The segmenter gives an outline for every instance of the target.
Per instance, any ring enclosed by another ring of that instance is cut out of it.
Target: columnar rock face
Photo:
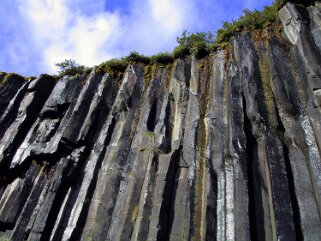
[[[288,3],[279,11],[283,32],[269,28],[259,33],[246,33],[235,36],[227,49],[201,59],[190,57],[179,59],[172,65],[158,66],[150,74],[142,64],[129,65],[122,80],[117,80],[107,73],[100,73],[95,68],[90,74],[79,76],[65,76],[58,80],[46,75],[26,81],[14,75],[0,74],[0,240],[150,240],[246,240],[321,240],[321,111],[321,3],[305,8]]]

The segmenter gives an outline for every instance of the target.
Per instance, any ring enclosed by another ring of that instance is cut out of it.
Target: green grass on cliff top
[[[201,58],[221,48],[224,48],[234,35],[240,32],[247,31],[253,31],[265,28],[264,27],[274,23],[278,20],[278,10],[288,2],[292,2],[307,5],[313,3],[313,0],[275,0],[271,6],[266,6],[262,11],[254,10],[252,11],[247,9],[243,10],[241,16],[237,19],[231,22],[226,21],[222,23],[222,27],[215,32],[205,32],[189,33],[185,30],[177,39],[177,47],[175,47],[172,53],[167,52],[161,53],[151,56],[145,56],[133,50],[128,56],[119,59],[115,58],[107,61],[98,66],[98,69],[102,71],[108,71],[114,73],[123,73],[129,63],[141,63],[145,65],[152,64],[158,64],[165,65],[174,62],[175,59],[182,58],[188,55],[194,55],[198,58]],[[64,62],[56,64],[61,68],[60,75],[82,73],[89,69],[77,64],[72,60],[65,60]]]

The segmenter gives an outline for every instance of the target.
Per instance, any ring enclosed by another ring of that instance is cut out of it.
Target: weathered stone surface
[[[19,88],[22,86],[25,81],[24,78],[18,75],[14,74],[6,74],[2,72],[0,72],[0,113],[3,113],[10,101],[14,96]]]
[[[266,240],[321,240],[321,154],[321,39],[320,2],[306,7],[288,3],[278,12],[283,26],[283,36],[272,27],[268,27],[260,33],[243,33],[235,36],[228,47],[204,58],[186,57],[166,66],[156,66],[150,74],[142,64],[129,64],[121,80],[93,69],[91,73],[78,76],[65,76],[58,80],[46,75],[27,81],[14,75],[0,74],[0,238],[15,240],[130,240],[134,241],[155,240]]]

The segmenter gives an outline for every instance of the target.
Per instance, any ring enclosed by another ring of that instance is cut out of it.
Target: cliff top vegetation
[[[278,20],[278,10],[288,2],[292,2],[298,4],[308,5],[314,2],[314,0],[275,0],[271,6],[266,6],[262,11],[245,9],[239,18],[230,22],[226,21],[222,23],[222,27],[215,32],[204,32],[190,33],[185,30],[181,35],[177,37],[177,44],[172,53],[164,52],[151,56],[145,56],[133,50],[128,56],[121,58],[114,58],[106,61],[98,66],[98,70],[106,72],[107,71],[113,74],[123,73],[129,63],[141,63],[146,65],[151,64],[158,64],[165,65],[171,63],[176,59],[185,57],[191,55],[201,58],[221,48],[224,48],[235,34],[246,31],[252,31],[262,29],[274,23]],[[56,64],[60,69],[59,75],[70,74],[84,73],[88,68],[78,64],[72,60],[65,60],[64,62]]]

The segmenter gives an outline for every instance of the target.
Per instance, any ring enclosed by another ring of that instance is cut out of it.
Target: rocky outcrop
[[[91,73],[78,76],[65,76],[58,80],[46,75],[26,81],[15,75],[0,74],[0,240],[228,240],[321,240],[321,124],[321,25],[320,16],[321,6],[318,2],[306,8],[288,3],[278,12],[283,26],[282,34],[276,25],[262,31],[235,35],[228,48],[202,59],[191,57],[179,59],[173,64],[148,68],[141,64],[129,64],[121,81],[94,68]]]

